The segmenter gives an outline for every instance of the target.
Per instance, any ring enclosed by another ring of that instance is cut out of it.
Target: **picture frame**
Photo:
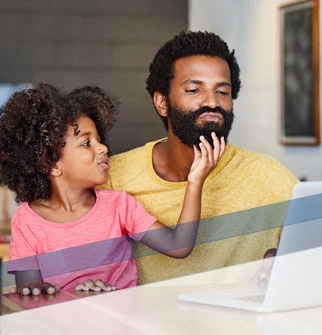
[[[303,0],[279,7],[281,46],[281,129],[280,142],[284,145],[320,145],[319,77],[319,0]]]

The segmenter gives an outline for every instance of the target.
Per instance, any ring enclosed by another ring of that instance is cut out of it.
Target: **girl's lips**
[[[107,170],[108,168],[109,170],[109,167],[108,160],[104,160],[99,163],[103,168]]]
[[[109,168],[109,164],[107,163],[100,163],[100,164],[104,169],[108,170]]]

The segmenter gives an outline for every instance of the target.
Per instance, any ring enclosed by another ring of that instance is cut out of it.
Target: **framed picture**
[[[319,0],[298,1],[279,8],[280,13],[281,61],[281,143],[287,145],[320,145],[319,96],[319,20],[318,14],[319,10]]]

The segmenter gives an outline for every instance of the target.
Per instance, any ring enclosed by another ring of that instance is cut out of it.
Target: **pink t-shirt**
[[[75,285],[88,279],[100,279],[113,285],[118,289],[135,286],[137,281],[137,273],[135,261],[132,252],[132,239],[139,240],[143,238],[144,234],[157,219],[147,213],[143,206],[132,197],[123,191],[95,190],[96,196],[96,202],[91,210],[81,218],[72,222],[64,223],[57,223],[48,221],[41,217],[32,210],[27,203],[23,203],[12,218],[12,237],[10,245],[8,272],[12,273],[25,270],[40,270],[44,281],[59,285],[61,289],[74,290]]]

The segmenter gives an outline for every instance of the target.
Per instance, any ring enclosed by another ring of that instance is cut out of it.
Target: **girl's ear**
[[[162,94],[158,92],[154,92],[153,102],[156,109],[159,114],[164,117],[167,117],[168,113],[168,106],[166,97]]]
[[[51,170],[51,175],[56,176],[60,176],[62,172],[59,166],[56,164]]]

